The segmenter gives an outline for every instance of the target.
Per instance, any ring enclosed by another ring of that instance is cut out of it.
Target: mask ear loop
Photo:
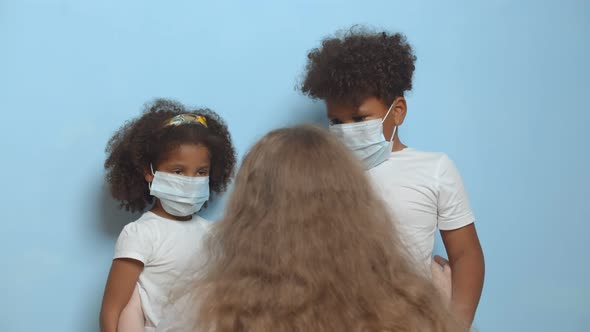
[[[155,176],[155,175],[152,164],[150,162],[150,169],[153,176]],[[151,182],[148,182],[148,187],[151,191]],[[153,180],[152,181],[153,183]]]
[[[390,143],[393,143],[394,138],[397,131],[398,126],[396,125],[393,130],[393,131],[392,135],[390,139]]]
[[[381,124],[383,124],[385,120],[388,116],[393,108],[394,104],[392,103],[383,119],[382,118]],[[398,126],[396,125],[393,130],[393,132],[390,138],[390,143],[392,143],[394,139],[395,135],[397,131]]]

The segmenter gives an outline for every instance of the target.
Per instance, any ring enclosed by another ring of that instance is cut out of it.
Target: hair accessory
[[[205,117],[201,115],[197,115],[188,113],[186,114],[182,114],[175,116],[174,117],[170,119],[165,121],[165,126],[176,126],[184,124],[199,124],[207,128],[207,122]]]

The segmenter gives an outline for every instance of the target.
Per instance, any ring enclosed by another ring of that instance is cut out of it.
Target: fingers
[[[440,293],[442,297],[444,302],[448,305],[450,303],[452,294],[452,273],[449,262],[441,256],[435,256],[432,261],[431,266],[432,280],[434,285]]]
[[[448,260],[438,255],[435,255],[433,259],[434,261],[442,267],[448,266],[450,265]]]

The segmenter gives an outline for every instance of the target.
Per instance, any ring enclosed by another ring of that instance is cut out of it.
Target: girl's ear
[[[148,168],[144,169],[144,179],[147,181],[145,182],[151,183],[153,180],[154,176],[150,167],[146,167]]]

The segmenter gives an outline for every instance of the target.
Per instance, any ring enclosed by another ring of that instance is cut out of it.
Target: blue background
[[[272,128],[306,121],[323,122],[323,104],[312,102],[294,90],[306,63],[306,51],[318,45],[322,37],[356,23],[406,33],[418,56],[413,92],[408,95],[409,115],[400,132],[405,143],[415,148],[446,151],[461,170],[476,213],[487,264],[486,284],[475,322],[480,331],[584,331],[590,324],[590,261],[585,251],[589,232],[590,164],[588,138],[583,133],[590,121],[587,97],[590,91],[590,5],[584,1],[352,1],[146,1],[0,0],[0,148],[2,152],[0,199],[2,218],[0,249],[0,331],[96,331],[98,311],[116,237],[124,224],[136,218],[118,209],[105,191],[103,166],[105,142],[124,121],[138,115],[144,103],[155,97],[171,97],[190,105],[211,107],[228,120],[240,157],[255,140]],[[207,211],[207,217],[218,218],[222,203]]]

